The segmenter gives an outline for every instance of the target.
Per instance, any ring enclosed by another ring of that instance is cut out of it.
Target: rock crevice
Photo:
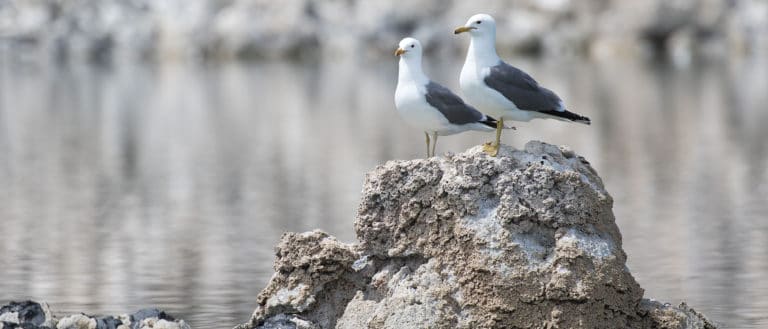
[[[358,244],[344,244],[320,231],[285,234],[277,247],[276,273],[258,298],[258,306],[250,321],[236,328],[567,328],[715,328],[706,318],[685,305],[674,307],[643,298],[643,290],[628,271],[620,233],[611,210],[613,201],[590,163],[570,150],[539,142],[529,142],[522,151],[504,147],[497,158],[488,157],[477,147],[456,155],[412,161],[391,161],[367,174],[355,226]]]

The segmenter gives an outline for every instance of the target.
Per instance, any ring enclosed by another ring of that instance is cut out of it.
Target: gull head
[[[454,30],[454,34],[458,34],[466,32],[469,32],[472,37],[481,36],[492,36],[495,38],[496,25],[495,21],[493,17],[487,14],[476,14],[469,18],[465,25],[459,27]]]
[[[405,59],[414,58],[416,59],[421,58],[422,52],[422,46],[420,42],[416,39],[409,37],[403,39],[399,42],[398,47],[395,52],[395,55]]]

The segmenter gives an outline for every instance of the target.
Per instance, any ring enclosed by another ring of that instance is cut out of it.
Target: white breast
[[[425,86],[420,86],[412,82],[403,83],[399,81],[395,94],[395,104],[398,112],[405,121],[412,126],[419,129],[430,132],[440,132],[451,128],[447,119],[437,110],[428,104],[425,97]]]

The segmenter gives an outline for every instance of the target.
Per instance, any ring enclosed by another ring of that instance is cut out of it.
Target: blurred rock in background
[[[697,55],[716,56],[751,53],[764,54],[768,48],[768,0],[659,0],[637,1],[603,0],[514,0],[451,1],[415,0],[406,2],[345,0],[197,0],[0,0],[0,47],[16,49],[21,46],[27,55],[53,55],[57,58],[109,59],[113,57],[166,58],[300,57],[316,53],[350,55],[361,47],[366,56],[386,55],[401,37],[410,35],[425,41],[432,50],[460,52],[468,41],[466,37],[454,37],[452,30],[474,13],[485,12],[496,16],[499,25],[498,46],[500,51],[558,56],[577,54],[591,57],[663,55],[682,59]]]

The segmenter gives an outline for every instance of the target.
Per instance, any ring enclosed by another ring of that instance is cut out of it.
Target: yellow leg
[[[497,123],[496,138],[494,145],[489,142],[484,144],[483,147],[484,152],[491,156],[496,157],[498,153],[498,150],[500,146],[500,139],[502,130],[504,126],[503,119],[504,118],[500,118]]]
[[[426,140],[427,154],[427,158],[431,157],[430,156],[430,140],[429,135],[426,131],[425,134]]]
[[[437,132],[433,132],[432,147],[432,156],[435,156],[435,152],[438,136]]]
[[[502,131],[502,130],[504,127],[504,122],[503,118],[500,118],[499,122],[498,120],[496,135],[496,145],[495,143],[497,150],[500,145],[500,139]]]

